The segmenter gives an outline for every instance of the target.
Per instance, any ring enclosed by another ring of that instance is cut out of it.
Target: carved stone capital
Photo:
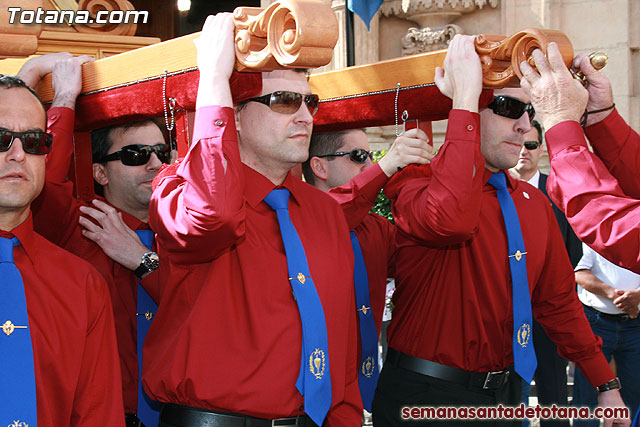
[[[439,26],[448,24],[462,15],[473,11],[486,5],[494,8],[498,6],[500,0],[385,0],[381,7],[381,12],[383,16],[393,16],[413,21],[419,23],[422,27],[433,26]]]
[[[423,53],[447,48],[451,39],[457,34],[463,34],[462,28],[453,24],[449,24],[444,26],[417,28],[413,27],[409,29],[407,33],[402,39],[403,55],[409,55]]]

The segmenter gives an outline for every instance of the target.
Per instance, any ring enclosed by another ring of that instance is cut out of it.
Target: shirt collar
[[[9,234],[17,237],[25,251],[32,264],[35,264],[36,256],[36,246],[33,225],[32,215],[30,211],[28,218],[22,223],[9,232],[2,231],[2,237],[10,237]]]
[[[508,170],[502,170],[498,173],[504,173],[506,177],[507,186],[511,188],[512,190],[516,188],[518,184],[518,179],[512,177],[508,172]],[[488,187],[488,189],[494,189],[494,187],[489,184],[488,185],[488,181],[493,174],[494,173],[485,168],[484,173],[483,182],[485,187]]]
[[[540,179],[540,171],[538,170],[536,170],[536,172],[527,182],[533,186],[537,188],[538,188]]]
[[[283,183],[277,187],[267,178],[247,165],[242,164],[245,178],[245,196],[248,203],[254,210],[274,188],[287,188],[291,194],[291,198],[295,203],[299,204],[301,186],[305,185],[302,181],[292,175],[289,170]]]

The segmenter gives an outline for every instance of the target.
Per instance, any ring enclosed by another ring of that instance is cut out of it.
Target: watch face
[[[154,252],[149,252],[144,255],[142,261],[145,266],[149,271],[153,271],[159,268],[159,256]]]

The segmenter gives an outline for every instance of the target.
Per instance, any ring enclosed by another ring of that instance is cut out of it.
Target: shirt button
[[[469,125],[468,124],[466,128],[468,131],[472,131],[474,130],[474,126],[470,124]]]
[[[218,126],[222,126],[224,123],[224,121],[220,119],[219,119],[215,121],[215,125]]]

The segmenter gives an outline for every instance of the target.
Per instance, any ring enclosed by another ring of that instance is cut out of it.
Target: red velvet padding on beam
[[[396,91],[386,93],[360,96],[352,98],[321,102],[318,112],[314,118],[314,131],[332,131],[377,126],[391,125],[395,124],[395,105]],[[450,99],[440,93],[436,86],[423,87],[401,90],[398,97],[398,123],[402,124],[401,116],[403,111],[407,109],[409,119],[417,119],[421,121],[434,121],[446,119],[451,108],[452,104]],[[481,108],[489,104],[493,98],[493,90],[484,90],[481,95],[479,104]]]
[[[162,92],[164,78],[160,78],[79,97],[76,109],[76,130],[92,130],[111,125],[125,123],[164,115],[164,109]],[[321,102],[319,111],[314,118],[314,130],[329,131],[395,124],[394,102],[397,93],[393,91],[384,94],[366,95],[345,99]],[[446,119],[451,108],[451,100],[441,94],[435,86],[401,90],[398,99],[398,117],[407,109],[409,118],[423,121],[433,121]],[[199,72],[195,70],[168,77],[166,85],[166,96],[176,98],[178,109],[194,110],[198,88]],[[233,73],[231,81],[232,92],[234,100],[244,99],[259,94],[262,82],[260,73]],[[486,106],[492,100],[492,90],[484,90],[480,99],[480,107]]]
[[[163,77],[78,97],[76,112],[76,130],[92,130],[116,124],[120,124],[164,115],[163,94]],[[180,74],[169,76],[166,83],[166,96],[176,99],[178,109],[195,110],[199,76],[199,71],[195,70]],[[243,99],[259,94],[262,86],[262,78],[260,73],[238,73],[234,72],[231,79],[232,93],[234,100]]]

